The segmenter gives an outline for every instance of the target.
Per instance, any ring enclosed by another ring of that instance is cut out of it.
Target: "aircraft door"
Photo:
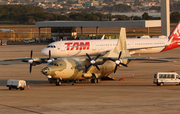
[[[92,50],[95,51],[96,49],[96,45],[93,41],[92,43]]]
[[[61,47],[61,51],[66,51],[64,50],[68,47],[64,45],[64,46]]]
[[[130,42],[127,46],[129,46],[129,48],[134,48],[134,42]],[[128,47],[127,47],[128,48]]]
[[[64,56],[68,56],[69,54],[69,49],[66,48],[68,48],[67,45],[63,45],[61,49],[61,52],[65,53],[64,54]]]

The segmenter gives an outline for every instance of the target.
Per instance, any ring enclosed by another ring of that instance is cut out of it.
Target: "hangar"
[[[100,34],[99,33],[99,28],[102,27],[110,27],[108,28],[115,27],[126,27],[124,28],[131,27],[142,27],[147,28],[147,34],[149,34],[149,27],[161,27],[161,20],[131,20],[127,21],[47,21],[37,22],[35,23],[35,27],[39,29],[39,39],[40,37],[40,29],[43,28],[51,28],[51,36],[54,40],[58,40],[63,39],[64,36],[68,37],[71,36],[77,36],[77,29],[75,28],[81,28],[81,33],[80,37],[82,37],[83,33],[83,28],[88,27],[95,27],[96,29],[96,35]]]

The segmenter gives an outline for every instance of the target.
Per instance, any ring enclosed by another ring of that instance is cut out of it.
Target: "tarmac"
[[[20,114],[24,113],[29,114],[95,114],[93,113],[100,114],[180,114],[180,86],[172,85],[158,86],[153,83],[154,72],[165,71],[175,71],[180,75],[180,47],[172,50],[160,53],[155,54],[151,54],[131,55],[138,57],[151,57],[159,59],[166,59],[178,61],[169,63],[142,61],[131,61],[128,67],[123,67],[119,68],[115,74],[113,72],[110,76],[116,79],[114,81],[110,80],[102,81],[99,83],[93,84],[89,82],[79,82],[74,85],[68,85],[68,83],[63,83],[62,86],[55,86],[55,84],[50,84],[45,76],[40,72],[42,68],[46,66],[46,64],[36,65],[38,66],[33,66],[32,73],[29,73],[29,64],[22,63],[18,62],[6,62],[0,61],[0,114]],[[33,50],[33,57],[45,57],[39,52],[48,45],[8,45],[6,46],[0,46],[0,60],[16,58],[30,57],[30,51]],[[25,90],[8,90],[8,87],[6,87],[6,83],[8,79],[26,80],[28,86],[27,86]],[[27,88],[29,85],[29,89]]]

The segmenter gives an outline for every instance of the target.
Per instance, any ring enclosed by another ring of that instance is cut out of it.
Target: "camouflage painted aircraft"
[[[174,61],[158,59],[143,58],[139,58],[131,57],[128,50],[127,51],[126,42],[126,32],[125,28],[121,28],[120,35],[118,42],[116,47],[102,57],[101,58],[99,54],[97,57],[91,57],[87,54],[86,53],[87,57],[66,57],[62,58],[58,57],[51,57],[51,52],[49,52],[49,57],[43,58],[45,57],[39,57],[33,58],[32,55],[32,50],[31,52],[31,56],[30,58],[26,58],[12,59],[4,60],[7,61],[22,60],[22,62],[26,62],[30,63],[30,73],[33,65],[34,66],[43,63],[47,63],[49,64],[40,71],[48,78],[49,82],[51,82],[55,80],[55,84],[58,86],[62,84],[61,83],[65,81],[69,81],[73,82],[78,80],[89,79],[91,80],[91,83],[98,83],[100,82],[100,78],[109,76],[111,73],[116,72],[117,68],[123,66],[127,67],[128,63],[132,60],[146,60],[157,61],[168,62],[172,62]]]

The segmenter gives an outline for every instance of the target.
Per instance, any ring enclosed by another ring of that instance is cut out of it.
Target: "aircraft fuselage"
[[[85,66],[88,66],[90,63],[91,62],[87,59],[71,59],[63,58],[65,59],[60,59],[52,62],[47,65],[47,66],[43,68],[41,72],[46,76],[49,78],[60,79],[69,80],[80,79],[84,79],[92,76],[92,73],[98,77],[96,78],[100,78],[105,77],[112,73],[114,70],[116,64],[113,62],[109,60],[104,61],[101,59],[97,59],[96,62],[99,68],[100,68],[100,72],[95,66],[93,66],[87,71],[89,72],[85,72]],[[128,61],[124,60],[123,61],[124,64],[128,64]]]

